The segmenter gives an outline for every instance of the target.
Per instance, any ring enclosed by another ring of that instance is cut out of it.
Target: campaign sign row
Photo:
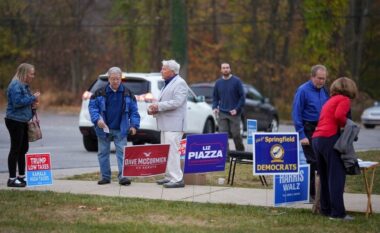
[[[309,170],[308,166],[300,167],[299,163],[298,142],[298,133],[257,133],[253,130],[251,135],[253,148],[253,175],[274,175],[274,200],[275,206],[302,201],[308,201],[309,178]],[[225,133],[215,134],[189,135],[187,138],[177,150],[181,152],[180,154],[185,154],[184,173],[200,173],[224,171],[227,156],[228,146],[228,135]],[[124,148],[123,168],[122,175],[129,177],[136,177],[153,176],[165,173],[170,146],[166,144],[152,145],[130,146]],[[27,172],[27,182],[28,186],[33,186],[48,185],[52,184],[51,160],[49,152],[39,154],[26,154]]]

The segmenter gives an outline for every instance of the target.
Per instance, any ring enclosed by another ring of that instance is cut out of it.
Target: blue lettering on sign
[[[291,203],[306,202],[309,200],[309,165],[301,165],[299,173],[295,175],[274,175],[274,185],[273,187],[274,191],[274,206],[286,205]]]

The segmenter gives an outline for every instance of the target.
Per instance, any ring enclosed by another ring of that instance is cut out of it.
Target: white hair
[[[179,74],[180,67],[180,63],[179,65],[175,60],[163,60],[162,63],[163,66],[166,66],[176,74]]]
[[[111,67],[108,71],[107,73],[109,77],[111,74],[117,74],[121,76],[122,74],[122,70],[118,67]]]

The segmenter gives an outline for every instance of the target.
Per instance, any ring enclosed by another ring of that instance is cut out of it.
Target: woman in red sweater
[[[328,216],[332,219],[354,220],[352,219],[354,218],[346,214],[344,204],[343,195],[346,176],[344,167],[340,153],[332,148],[339,137],[340,133],[340,129],[344,127],[346,123],[347,117],[350,111],[351,103],[351,99],[355,98],[357,94],[357,88],[354,81],[346,77],[342,77],[335,80],[330,87],[330,92],[331,98],[323,105],[317,127],[313,135],[313,150],[317,157],[318,171],[320,176],[321,190],[321,196],[320,200],[321,208],[321,214]]]

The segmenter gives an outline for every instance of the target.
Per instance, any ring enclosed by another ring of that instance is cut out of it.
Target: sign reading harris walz
[[[295,174],[299,172],[299,165],[298,142],[298,133],[253,133],[253,175],[265,175],[288,174]]]
[[[226,133],[220,133],[218,134],[213,134],[191,135],[187,136],[186,154],[185,159],[184,173],[200,173],[216,171],[224,171],[225,167],[226,156],[227,150],[228,137]]]

